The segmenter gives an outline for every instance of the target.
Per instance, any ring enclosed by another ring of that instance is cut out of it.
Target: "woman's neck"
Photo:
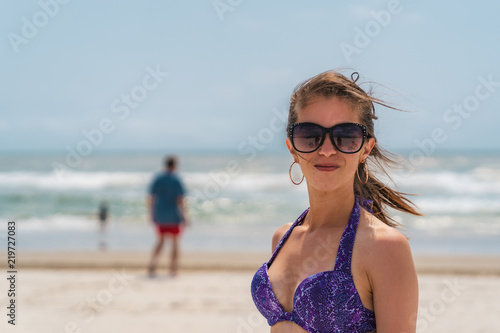
[[[313,188],[308,188],[309,196],[310,209],[303,224],[309,226],[309,231],[313,231],[318,228],[326,226],[344,228],[348,221],[355,201],[354,191],[352,187],[347,187],[347,188],[329,192],[319,191]]]

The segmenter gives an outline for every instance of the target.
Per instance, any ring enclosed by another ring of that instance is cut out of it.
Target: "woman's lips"
[[[313,166],[319,170],[319,171],[323,171],[328,172],[336,170],[338,167],[338,166],[331,164],[317,164]]]

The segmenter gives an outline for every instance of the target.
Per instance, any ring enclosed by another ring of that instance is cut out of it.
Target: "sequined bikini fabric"
[[[272,289],[269,279],[268,270],[279,251],[289,237],[295,226],[300,225],[307,213],[308,209],[295,221],[277,245],[269,261],[263,264],[254,275],[251,287],[252,297],[257,308],[271,326],[281,321],[291,321],[297,324],[307,331],[313,333],[340,332],[344,333],[351,332],[371,332],[376,330],[375,314],[364,307],[354,284],[351,272],[351,259],[353,246],[360,215],[360,204],[371,212],[371,202],[360,197],[357,197],[347,225],[342,235],[337,254],[334,270],[317,273],[304,279],[297,288],[293,300],[293,309],[291,313],[285,311],[277,299]]]

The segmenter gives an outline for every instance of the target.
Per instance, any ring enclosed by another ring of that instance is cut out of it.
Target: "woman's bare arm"
[[[377,333],[414,333],[416,330],[416,323],[418,307],[418,281],[409,244],[405,236],[395,229],[386,229],[377,235],[369,266],[369,279],[372,287],[377,329]]]

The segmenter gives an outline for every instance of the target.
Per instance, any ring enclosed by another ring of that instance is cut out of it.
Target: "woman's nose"
[[[331,140],[330,135],[327,135],[321,147],[320,147],[318,152],[322,155],[326,156],[327,157],[337,153],[337,151],[333,144]]]

